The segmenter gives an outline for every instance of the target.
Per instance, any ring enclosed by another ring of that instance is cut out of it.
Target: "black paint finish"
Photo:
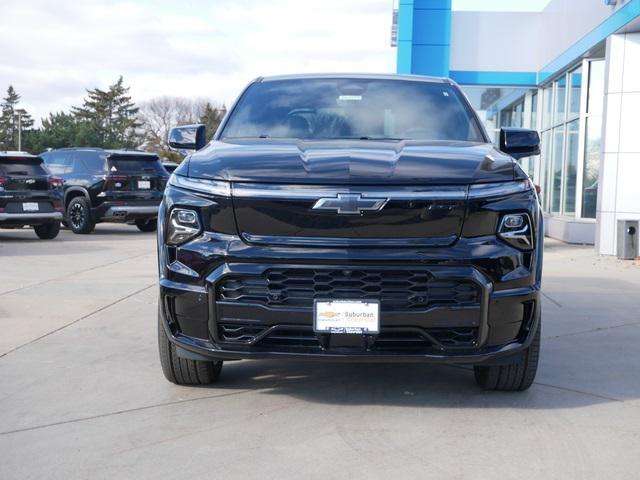
[[[230,193],[217,195],[169,185],[160,208],[158,238],[162,321],[171,340],[185,350],[213,358],[295,358],[358,361],[424,361],[480,364],[512,361],[531,341],[540,316],[539,295],[542,259],[542,216],[536,193],[527,182],[524,189],[486,197],[469,195],[470,186],[486,183],[498,185],[528,180],[526,175],[512,158],[487,143],[349,140],[246,139],[230,141],[215,140],[186,159],[174,174],[217,182]],[[312,332],[312,300],[322,297],[324,290],[342,298],[374,298],[377,292],[386,303],[381,315],[380,337],[344,343]],[[196,210],[203,226],[201,234],[177,248],[165,245],[168,213],[176,206]],[[531,220],[534,249],[526,252],[502,240],[496,233],[503,214],[525,212]],[[314,207],[322,198],[338,198],[339,194],[386,200],[382,208],[355,212],[352,204],[346,214]],[[171,267],[175,261],[190,268],[192,275]],[[475,294],[466,297],[470,287]]]

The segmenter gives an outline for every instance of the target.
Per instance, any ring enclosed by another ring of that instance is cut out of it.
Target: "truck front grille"
[[[315,299],[359,299],[380,300],[382,311],[411,311],[424,309],[434,306],[461,306],[478,305],[480,297],[479,286],[468,280],[448,279],[444,280],[435,278],[427,271],[412,271],[408,269],[375,270],[363,269],[336,269],[285,268],[267,270],[259,275],[233,275],[226,277],[217,285],[217,301],[247,304],[257,304],[269,307],[303,307],[312,308]]]

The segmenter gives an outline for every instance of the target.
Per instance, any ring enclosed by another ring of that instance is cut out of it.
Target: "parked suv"
[[[83,234],[91,233],[98,222],[124,222],[135,225],[143,232],[155,231],[158,208],[168,176],[161,164],[157,155],[136,150],[105,150],[97,148],[66,148],[50,151],[42,154],[48,168],[51,172],[64,180],[64,192],[65,222],[74,233]]]
[[[62,199],[62,179],[50,176],[44,167],[42,158],[25,152],[9,151],[0,153],[0,228],[22,228],[26,226],[32,226],[37,236],[42,239],[53,239],[58,235],[63,212]]]
[[[540,153],[537,131],[503,128],[497,150],[466,99],[452,80],[409,76],[359,75],[305,75],[256,79],[246,88],[207,146],[203,126],[189,126],[172,130],[169,143],[173,148],[198,150],[185,159],[171,177],[159,214],[158,248],[160,269],[159,336],[160,359],[166,379],[179,384],[204,384],[216,381],[224,360],[270,358],[357,362],[430,362],[473,365],[477,383],[489,390],[524,390],[532,384],[537,369],[540,340],[540,288],[543,234],[541,212],[535,188],[514,159]]]

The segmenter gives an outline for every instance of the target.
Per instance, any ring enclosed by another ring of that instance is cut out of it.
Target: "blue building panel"
[[[412,51],[412,66],[411,73],[430,76],[438,76],[445,77],[449,76],[449,65],[450,49],[449,45],[421,45],[413,44]]]
[[[449,72],[451,25],[451,0],[399,0],[397,72],[435,76],[448,76]]]
[[[413,43],[417,45],[450,45],[451,29],[451,11],[438,9],[415,9],[413,15]]]
[[[512,86],[517,87],[533,87],[541,85],[583,57],[588,51],[635,19],[640,18],[640,0],[628,0],[604,21],[577,41],[555,59],[539,71],[450,71],[451,17],[451,0],[399,0],[397,73],[438,76],[449,76],[462,85]]]
[[[413,3],[416,9],[434,9],[451,10],[452,0],[413,0]]]
[[[451,71],[450,76],[453,80],[462,85],[479,85],[502,86],[533,87],[537,85],[537,72],[500,72],[478,71]]]

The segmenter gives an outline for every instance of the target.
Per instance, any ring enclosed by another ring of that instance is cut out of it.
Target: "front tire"
[[[67,207],[66,218],[69,225],[72,231],[77,234],[89,234],[95,229],[95,221],[92,214],[89,200],[83,197],[77,197],[72,199]]]
[[[34,230],[37,236],[41,239],[53,239],[58,236],[60,229],[60,222],[56,221],[45,224],[39,225],[34,226]]]
[[[208,361],[194,360],[182,358],[177,355],[176,348],[169,340],[166,334],[163,323],[164,319],[159,311],[158,318],[158,337],[160,361],[164,375],[168,381],[178,385],[208,385],[216,382],[220,375],[223,364],[223,361]]]
[[[528,389],[532,384],[535,378],[538,364],[541,339],[541,324],[539,324],[533,340],[531,344],[523,353],[520,359],[517,363],[505,365],[487,366],[474,366],[474,373],[476,381],[484,390],[505,391],[523,391]]]
[[[152,232],[156,231],[157,227],[157,219],[151,219],[149,220],[136,220],[135,223],[136,227],[142,232]]]

